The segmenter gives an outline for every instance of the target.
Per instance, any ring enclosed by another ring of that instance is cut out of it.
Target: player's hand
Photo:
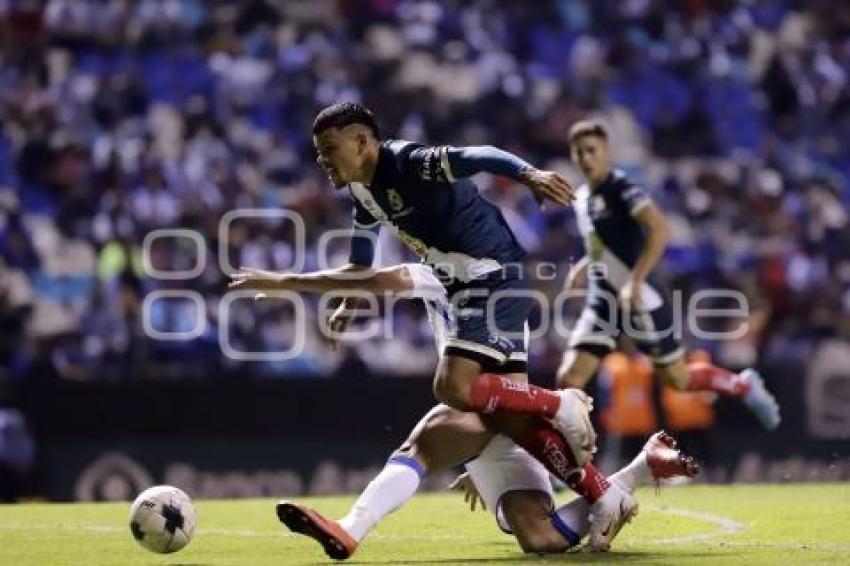
[[[349,299],[344,299],[328,317],[326,321],[326,328],[330,330],[330,334],[325,336],[331,349],[336,352],[339,344],[339,335],[344,333],[350,323],[354,319],[350,311],[354,307]]]
[[[619,299],[622,306],[633,311],[637,311],[641,310],[641,293],[640,291],[643,285],[643,280],[638,278],[631,278],[621,289],[619,293]]]
[[[524,184],[530,188],[538,202],[542,205],[547,200],[563,206],[569,206],[575,199],[574,189],[563,175],[556,172],[550,171],[543,171],[535,169],[529,169],[522,173],[522,180]]]
[[[286,274],[278,273],[261,269],[249,267],[240,267],[239,271],[229,275],[231,280],[227,287],[230,289],[236,289],[262,291],[282,289],[286,278]],[[260,293],[254,298],[260,298],[264,295]]]
[[[462,492],[464,493],[464,501],[470,505],[470,510],[475,511],[477,503],[480,503],[481,510],[486,510],[487,508],[485,503],[474,483],[468,473],[463,473],[456,478],[449,486],[449,489]]]

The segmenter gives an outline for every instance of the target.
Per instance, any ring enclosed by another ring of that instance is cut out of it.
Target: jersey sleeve
[[[492,146],[478,146],[456,147],[445,145],[441,146],[418,146],[406,155],[407,166],[418,179],[430,182],[453,182],[457,179],[473,176],[478,173],[485,172],[510,178],[519,181],[523,171],[534,168],[522,159],[508,152]]]
[[[418,146],[404,156],[404,168],[406,172],[421,181],[439,183],[454,182],[455,178],[448,160],[449,146]]]
[[[523,172],[534,168],[530,164],[510,152],[491,146],[468,146],[459,148],[449,147],[446,151],[448,164],[453,175],[459,177],[468,177],[483,172],[510,178],[520,182]]]
[[[627,209],[632,216],[636,215],[642,209],[652,203],[652,200],[647,190],[643,187],[639,185],[631,185],[622,192],[622,197],[626,204]]]

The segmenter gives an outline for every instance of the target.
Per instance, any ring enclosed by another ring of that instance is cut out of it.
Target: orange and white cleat
[[[699,472],[699,465],[693,457],[684,454],[679,450],[677,441],[670,435],[662,430],[652,435],[645,445],[643,450],[646,456],[646,461],[655,481],[680,477],[694,478]]]
[[[331,558],[337,560],[344,560],[350,557],[355,551],[358,545],[357,541],[346,532],[336,521],[326,518],[316,511],[292,502],[281,501],[276,504],[276,510],[278,518],[290,531],[308,536],[319,542],[323,547],[326,554]]]

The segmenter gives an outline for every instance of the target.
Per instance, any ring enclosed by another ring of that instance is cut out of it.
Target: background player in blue
[[[651,358],[661,380],[680,391],[709,391],[740,398],[769,430],[776,428],[780,421],[778,406],[757,372],[751,368],[736,374],[707,362],[686,364],[683,348],[672,332],[673,315],[665,291],[650,274],[664,253],[668,236],[667,221],[643,187],[630,182],[622,172],[613,169],[607,132],[602,125],[591,121],[583,121],[574,125],[569,134],[572,159],[588,181],[578,189],[575,205],[579,230],[584,241],[586,255],[570,271],[565,286],[570,289],[580,275],[586,274],[588,283],[585,307],[574,330],[557,377],[559,386],[583,388],[598,370],[602,358],[615,348],[617,332],[626,324],[639,349]]]
[[[431,147],[399,140],[381,141],[374,114],[361,104],[339,103],[322,110],[314,121],[313,138],[320,164],[336,188],[349,188],[355,204],[350,264],[343,270],[352,271],[370,269],[374,256],[374,230],[385,225],[432,267],[445,286],[451,307],[441,314],[447,336],[434,379],[434,395],[449,408],[489,415],[488,426],[509,436],[590,502],[603,502],[595,513],[590,534],[600,548],[606,547],[635,508],[631,496],[611,486],[587,458],[594,449],[595,436],[588,415],[592,402],[577,389],[551,391],[527,384],[527,316],[533,304],[520,262],[524,253],[498,208],[484,200],[468,178],[481,171],[506,176],[529,187],[541,203],[546,199],[565,206],[572,201],[572,189],[560,174],[539,170],[515,156],[490,146],[454,148],[447,146]],[[347,298],[329,320],[332,331],[342,331],[356,302]],[[439,426],[440,414],[427,426]]]

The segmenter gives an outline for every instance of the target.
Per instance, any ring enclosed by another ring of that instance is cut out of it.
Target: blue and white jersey
[[[504,264],[518,262],[526,255],[498,208],[481,197],[475,184],[459,171],[452,171],[465,163],[460,149],[447,146],[429,146],[401,140],[390,140],[380,143],[378,163],[371,186],[351,182],[349,188],[354,201],[354,226],[358,229],[369,229],[379,225],[387,227],[428,264],[435,267],[439,272],[462,282],[468,282],[501,269]]]
[[[618,293],[627,282],[646,244],[646,233],[634,216],[652,202],[646,190],[639,185],[631,183],[621,171],[614,171],[605,181],[594,189],[587,184],[581,185],[577,191],[574,207],[576,211],[579,231],[583,239],[586,253],[592,262],[588,282],[589,293],[604,288]],[[641,292],[643,306],[650,311],[661,305],[662,298],[649,277]]]

